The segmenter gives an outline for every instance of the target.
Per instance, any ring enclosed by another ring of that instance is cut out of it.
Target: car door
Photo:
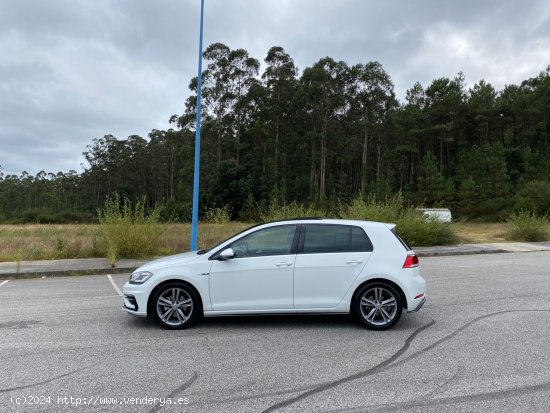
[[[306,224],[303,228],[299,243],[294,273],[294,304],[296,309],[315,309],[324,308],[328,309],[336,307],[340,302],[369,259],[372,251],[372,244],[363,229],[357,226],[325,224]]]
[[[297,225],[277,225],[279,226],[265,228],[246,235],[235,241],[227,247],[232,248],[235,254],[235,258],[224,260],[215,260],[210,271],[210,294],[213,311],[285,310],[293,309],[293,273],[296,256],[295,251],[297,244]]]

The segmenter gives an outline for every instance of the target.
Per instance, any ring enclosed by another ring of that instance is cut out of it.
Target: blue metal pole
[[[194,168],[193,204],[192,215],[192,220],[191,251],[197,250],[198,220],[199,183],[200,163],[200,137],[201,115],[201,100],[202,78],[202,52],[203,28],[204,0],[201,0],[200,26],[199,49],[198,72],[197,94],[196,117],[195,157]]]

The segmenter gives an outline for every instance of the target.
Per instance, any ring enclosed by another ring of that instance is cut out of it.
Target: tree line
[[[450,207],[455,216],[485,219],[501,219],[517,208],[534,208],[540,213],[550,213],[550,124],[550,66],[537,76],[498,90],[482,79],[469,89],[461,72],[453,78],[439,78],[424,86],[417,82],[407,90],[404,103],[397,101],[391,77],[378,62],[350,64],[324,57],[300,73],[291,56],[281,47],[272,47],[267,53],[262,74],[259,61],[243,49],[233,49],[216,42],[204,51],[201,162],[201,210],[227,206],[235,218],[253,219],[259,209],[271,203],[301,203],[329,210],[357,196],[372,196],[383,199],[399,192],[414,205]],[[169,130],[152,130],[147,137],[133,136],[120,140],[111,135],[95,139],[83,153],[87,163],[82,172],[5,175],[0,171],[0,219],[10,221],[39,221],[92,219],[110,194],[116,192],[134,200],[145,198],[149,206],[160,205],[166,219],[188,220],[191,209],[197,78],[190,80],[191,93],[183,114],[171,116]]]

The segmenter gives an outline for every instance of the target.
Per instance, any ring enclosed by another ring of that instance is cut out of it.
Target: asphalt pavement
[[[421,270],[428,283],[428,301],[418,314],[404,314],[399,323],[389,331],[375,332],[364,329],[345,316],[307,316],[233,317],[209,319],[186,331],[165,331],[149,320],[133,318],[122,311],[119,292],[128,274],[0,281],[0,412],[352,412],[547,412],[550,401],[550,252],[526,253],[488,254],[421,258]]]

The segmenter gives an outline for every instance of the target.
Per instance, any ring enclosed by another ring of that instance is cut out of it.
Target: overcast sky
[[[111,133],[121,140],[134,133],[146,137],[151,129],[167,128],[169,116],[183,113],[189,81],[197,72],[199,0],[0,0],[0,163],[5,173],[81,171],[82,153],[93,139]],[[220,41],[233,49],[243,48],[262,62],[270,46],[281,45],[294,59],[300,71],[326,55],[351,64],[378,60],[391,76],[400,101],[416,80],[427,86],[436,77],[453,77],[462,70],[470,87],[483,78],[498,89],[536,75],[550,64],[550,2],[546,0],[465,0],[461,1],[413,0],[205,0],[204,46]]]

